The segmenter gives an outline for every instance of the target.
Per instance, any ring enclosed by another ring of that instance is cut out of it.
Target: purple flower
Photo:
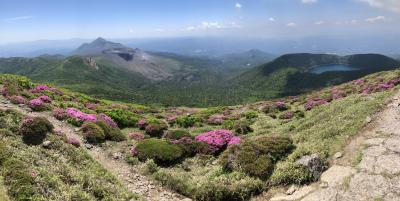
[[[130,139],[139,140],[143,140],[145,136],[143,133],[139,132],[132,132],[128,134],[128,135]]]
[[[50,103],[52,102],[52,100],[49,96],[45,95],[43,95],[37,98],[43,101],[43,102]]]
[[[286,102],[280,101],[279,101],[275,103],[276,107],[280,110],[286,110],[287,108],[286,104],[284,103]]]
[[[46,85],[40,85],[35,88],[37,91],[45,91],[50,89],[51,88]]]
[[[29,101],[29,105],[32,106],[42,106],[44,103],[42,100],[37,98],[38,99],[33,99]]]
[[[99,117],[99,119],[101,119],[105,121],[106,123],[115,128],[116,128],[119,126],[113,121],[114,120],[105,114],[100,114]]]
[[[140,119],[137,124],[138,127],[142,129],[144,129],[147,125],[147,120],[145,119]]]
[[[195,137],[196,142],[197,141],[204,142],[207,144],[216,152],[222,151],[228,144],[234,136],[232,132],[228,130],[216,130],[208,132],[199,135]]]
[[[131,155],[134,157],[138,155],[138,152],[136,148],[134,147],[132,147],[130,151]]]
[[[323,105],[328,103],[329,102],[323,99],[311,99],[310,101],[309,99],[304,107],[306,111],[307,109],[307,111],[312,109],[317,106]]]
[[[25,98],[21,96],[16,96],[14,95],[9,98],[12,103],[15,104],[24,104],[26,103],[26,99]]]
[[[221,125],[224,121],[227,118],[223,115],[219,114],[213,114],[215,115],[211,115],[208,119],[209,120],[207,120],[209,124],[217,125]]]
[[[239,137],[235,137],[237,136],[233,137],[232,137],[230,141],[229,140],[228,145],[235,145],[240,143],[241,142],[241,138]]]
[[[53,117],[54,117],[59,120],[64,120],[68,118],[69,116],[70,115],[66,112],[67,111],[61,108],[57,108],[53,110]]]
[[[73,118],[74,118],[79,121],[97,121],[97,116],[94,114],[87,114],[78,110],[74,108],[68,108],[67,111],[68,115]]]
[[[79,139],[78,141],[76,138],[71,137],[67,139],[67,143],[72,145],[76,147],[79,147],[80,145]]]

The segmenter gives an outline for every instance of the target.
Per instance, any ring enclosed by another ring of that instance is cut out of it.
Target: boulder
[[[320,176],[324,168],[323,162],[322,161],[318,154],[314,154],[310,155],[307,155],[302,157],[296,161],[296,163],[305,167],[312,173],[315,179],[318,179]]]

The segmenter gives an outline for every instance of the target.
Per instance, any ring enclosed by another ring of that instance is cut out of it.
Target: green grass
[[[6,189],[3,183],[3,179],[4,178],[0,177],[0,200],[5,201],[9,201],[9,200]]]
[[[140,198],[135,194],[131,193],[117,178],[105,169],[87,153],[84,148],[77,148],[64,142],[63,138],[53,135],[49,135],[46,140],[52,141],[50,148],[46,149],[41,146],[30,146],[23,143],[20,135],[3,129],[0,135],[2,146],[0,146],[2,152],[9,153],[13,153],[8,157],[0,157],[1,170],[0,174],[4,179],[4,184],[8,190],[8,196],[13,200],[91,200],[120,200],[122,201]],[[11,122],[13,118],[12,115],[0,115],[0,121],[5,122]],[[0,189],[0,196],[4,194],[1,187]]]

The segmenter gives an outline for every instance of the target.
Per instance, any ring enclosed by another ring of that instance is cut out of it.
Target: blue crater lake
[[[309,72],[316,74],[321,74],[325,72],[340,71],[352,71],[359,70],[358,68],[352,67],[346,65],[338,64],[333,64],[329,65],[326,65],[313,67]]]

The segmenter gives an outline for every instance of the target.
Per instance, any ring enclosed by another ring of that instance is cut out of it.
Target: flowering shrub
[[[130,150],[131,156],[136,157],[138,155],[138,151],[137,151],[136,147],[132,147]]]
[[[176,122],[177,118],[177,116],[175,115],[169,115],[166,117],[166,121],[170,124],[174,124]]]
[[[146,137],[145,136],[143,133],[139,132],[132,132],[128,134],[128,137],[131,139],[138,140],[136,141],[142,140]]]
[[[47,109],[48,109],[48,107],[41,99],[37,98],[38,99],[33,99],[29,101],[29,106],[32,110],[37,111],[43,111]]]
[[[57,119],[63,121],[61,120],[65,120],[69,118],[69,114],[66,112],[67,111],[61,108],[57,108],[53,110],[53,117],[55,117]]]
[[[72,118],[73,118],[79,122],[92,121],[97,121],[97,116],[94,114],[87,114],[77,109],[73,108],[68,108],[66,111],[68,115]]]
[[[332,99],[338,99],[346,97],[346,92],[335,87],[334,88],[333,87],[331,91],[332,97]]]
[[[24,104],[26,103],[26,99],[24,97],[20,96],[12,95],[14,96],[9,97],[9,98],[11,102],[11,103],[16,104]]]
[[[72,145],[76,147],[80,147],[80,143],[79,140],[75,139],[77,138],[70,137],[67,139],[67,143]]]
[[[119,126],[113,121],[114,120],[105,114],[100,114],[99,116],[98,114],[98,119],[105,121],[105,122],[114,128],[116,128]]]
[[[275,104],[278,110],[279,109],[281,111],[285,110],[289,109],[288,108],[285,102],[281,101],[276,102]]]
[[[207,121],[209,124],[216,125],[221,125],[223,123],[226,118],[224,115],[218,114],[213,114],[215,115],[211,115],[208,119]]]
[[[182,138],[175,140],[172,141],[172,143],[179,146],[183,151],[183,155],[186,157],[190,157],[194,156],[199,153],[200,154],[206,154],[210,153],[209,147],[206,143],[197,141],[195,140],[191,137],[182,137]]]
[[[328,103],[329,102],[323,99],[310,99],[310,101],[309,99],[304,107],[306,111],[307,109],[307,111],[312,109],[317,106],[323,105]]]
[[[292,119],[294,117],[294,113],[290,111],[289,111],[287,112],[286,112],[280,115],[279,118],[280,119]]]
[[[45,95],[43,95],[37,98],[46,103],[51,103],[52,101],[52,100],[49,96]]]
[[[20,127],[19,132],[22,136],[24,142],[27,144],[37,145],[42,143],[44,139],[45,139],[48,132],[52,132],[54,127],[53,126],[46,118],[42,117],[26,117],[23,121]]]
[[[145,129],[146,125],[147,127],[147,123],[146,119],[140,119],[137,124],[137,126],[141,129]]]
[[[196,140],[208,144],[213,154],[219,153],[219,152],[224,150],[227,146],[234,136],[231,131],[227,130],[216,130],[208,132],[199,135],[195,137]]]
[[[241,138],[239,137],[232,137],[230,141],[229,140],[228,145],[235,145],[240,143],[241,142]]]
[[[51,90],[49,89],[51,88],[46,85],[40,85],[35,88],[37,91],[42,91]]]

